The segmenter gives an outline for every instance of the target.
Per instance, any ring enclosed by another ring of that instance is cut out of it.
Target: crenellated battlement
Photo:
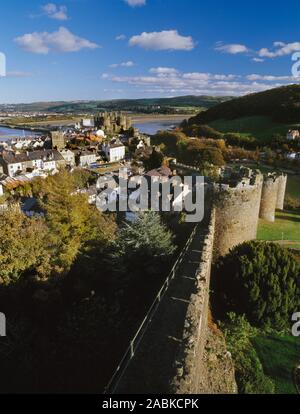
[[[214,250],[215,258],[227,254],[231,248],[246,241],[256,239],[259,218],[272,222],[275,222],[275,216],[276,208],[283,209],[285,195],[287,182],[287,176],[283,174],[272,173],[264,175],[258,170],[253,170],[241,167],[238,171],[224,170],[220,183],[212,185],[213,200],[213,204],[216,211],[216,224]]]

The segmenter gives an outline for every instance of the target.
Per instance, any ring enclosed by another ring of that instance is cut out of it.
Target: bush
[[[220,259],[216,267],[214,278],[215,299],[220,306],[219,310],[224,314],[231,311],[241,315],[245,314],[250,323],[259,327],[270,327],[281,330],[289,325],[291,315],[299,310],[300,304],[300,292],[299,281],[300,267],[292,254],[287,250],[274,243],[266,243],[253,241],[238,246],[225,257]]]
[[[229,313],[227,322],[222,325],[226,339],[227,348],[231,352],[235,367],[236,373],[236,377],[239,393],[244,394],[275,394],[275,384],[269,377],[264,374],[263,368],[254,348],[251,342],[251,338],[257,335],[257,331],[247,321],[244,316],[238,316],[233,313]]]

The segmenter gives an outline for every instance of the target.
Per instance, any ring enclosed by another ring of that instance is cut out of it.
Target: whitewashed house
[[[93,164],[97,162],[97,154],[93,152],[89,151],[79,151],[77,155],[77,165],[78,165],[83,168],[85,167],[89,167],[92,163]]]
[[[63,149],[59,151],[59,152],[62,156],[66,162],[66,164],[72,167],[76,165],[75,158],[75,153],[68,149]]]
[[[2,165],[4,173],[10,177],[14,177],[17,175],[23,174],[27,172],[38,171],[50,172],[51,171],[57,170],[60,166],[65,165],[65,161],[59,152],[55,150],[40,150],[30,152],[18,153],[11,151],[3,151],[2,155],[0,158],[0,164]]]
[[[113,142],[109,142],[104,144],[103,146],[103,150],[105,154],[105,155],[109,162],[117,162],[125,159],[125,146],[120,142],[117,141]]]

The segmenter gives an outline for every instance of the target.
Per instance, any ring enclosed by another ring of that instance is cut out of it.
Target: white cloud
[[[296,79],[291,76],[283,76],[265,75],[251,74],[252,75],[248,75],[246,78],[251,81],[267,81],[271,82],[278,81],[294,81],[292,80]]]
[[[6,76],[9,77],[19,78],[30,77],[32,76],[32,73],[23,71],[10,71],[8,72],[7,72]]]
[[[130,68],[128,67],[132,67],[136,64],[132,61],[125,61],[127,62],[122,62],[118,64],[111,64],[110,67],[112,68],[125,67]]]
[[[119,84],[127,84],[136,89],[140,93],[170,96],[186,94],[201,95],[199,94],[226,95],[238,96],[244,94],[262,91],[295,82],[290,76],[261,75],[253,74],[245,76],[229,74],[219,74],[196,72],[181,72],[173,68],[162,68],[150,68],[150,75],[132,76],[117,76],[106,73],[102,75],[102,79]]]
[[[195,81],[201,81],[216,80],[223,81],[228,80],[232,80],[238,77],[237,75],[231,75],[233,74],[228,75],[224,75],[216,74],[215,75],[208,73],[194,72],[192,73],[187,73],[183,74],[183,78]]]
[[[160,75],[158,76],[175,75],[179,72],[174,68],[166,67],[157,67],[155,68],[151,68],[149,72],[155,74]]]
[[[144,32],[139,35],[134,36],[130,38],[129,45],[132,46],[138,46],[143,48],[147,50],[182,50],[189,51],[195,48],[195,43],[191,36],[183,36],[179,34],[177,30],[167,30],[165,31],[148,33]]]
[[[57,5],[53,3],[49,3],[43,6],[42,7],[43,13],[49,17],[50,18],[57,20],[63,21],[68,20],[67,9],[67,7],[65,6],[57,6]]]
[[[252,59],[254,62],[260,63],[264,62],[264,59],[260,58],[256,58],[256,57]]]
[[[289,55],[295,52],[300,51],[300,42],[286,43],[277,41],[273,43],[273,49],[271,50],[267,48],[263,48],[258,51],[258,53],[259,57],[266,58],[274,58]]]
[[[47,32],[37,32],[25,34],[22,36],[16,38],[15,41],[22,49],[28,52],[39,54],[47,54],[51,51],[64,52],[75,52],[79,51],[83,49],[95,49],[100,46],[88,40],[75,35],[67,29],[63,27],[60,27],[59,30],[51,33]]]
[[[146,5],[146,0],[124,0],[129,6],[133,7],[142,6]]]
[[[117,36],[116,36],[115,40],[119,41],[124,40],[126,40],[126,35],[122,34]]]
[[[215,50],[225,53],[232,54],[236,54],[245,53],[249,52],[249,50],[245,45],[239,44],[223,44],[222,42],[218,42],[216,45]]]

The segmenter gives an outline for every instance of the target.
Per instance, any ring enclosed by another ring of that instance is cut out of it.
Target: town
[[[290,12],[287,19],[282,8],[270,7],[262,2],[203,2],[176,0],[95,0],[50,2],[12,0],[1,5],[0,48],[0,394],[4,402],[5,395],[97,395],[95,406],[110,409],[203,407],[204,395],[230,395],[251,395],[300,394],[300,89],[298,68],[300,48],[297,34],[300,6],[284,4]]]

